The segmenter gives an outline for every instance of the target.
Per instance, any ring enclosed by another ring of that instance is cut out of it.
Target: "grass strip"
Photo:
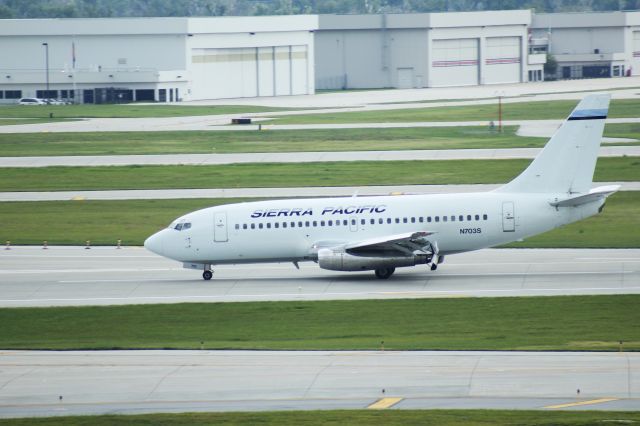
[[[319,151],[348,151],[430,149],[506,148],[523,147],[542,147],[546,142],[546,138],[519,137],[515,135],[516,126],[504,127],[502,134],[487,127],[462,127],[440,128],[340,129],[226,131],[118,132],[54,133],[0,134],[0,156],[111,155],[198,153],[292,152]]]
[[[497,101],[493,104],[458,106],[449,106],[407,109],[359,111],[281,116],[277,117],[277,124],[321,124],[389,122],[464,121],[498,121],[498,106]],[[562,119],[566,118],[579,102],[575,100],[560,100],[556,101],[538,101],[507,103],[502,103],[502,120],[510,120]],[[637,117],[640,106],[640,100],[630,99],[616,99],[611,101],[609,113],[609,118],[630,118]]]
[[[131,349],[201,349],[322,350],[377,350],[384,343],[385,350],[445,350],[612,351],[619,350],[619,342],[623,341],[625,350],[640,351],[640,295],[602,295],[598,296],[577,296],[336,301],[209,303],[193,303],[149,305],[24,308],[0,308],[0,345],[3,349],[82,350]]]
[[[52,245],[78,245],[90,240],[93,245],[115,245],[119,238],[124,245],[141,245],[149,235],[167,226],[173,219],[191,211],[217,205],[252,200],[244,199],[179,199],[175,200],[77,201],[9,202],[0,204],[0,214],[4,225],[0,231],[0,241],[4,242],[8,240],[13,244],[26,244],[30,245],[41,244],[45,240]]]
[[[0,116],[7,118],[50,118],[50,113],[56,118],[130,118],[163,117],[194,116],[264,112],[296,110],[300,108],[286,108],[255,106],[235,105],[200,106],[174,105],[154,105],[122,104],[118,105],[108,104],[95,105],[86,104],[78,105],[40,105],[36,106],[14,105],[0,105]]]
[[[173,219],[191,211],[211,206],[252,200],[245,199],[178,199],[174,200],[79,201],[6,202],[0,204],[0,215],[3,219],[3,225],[0,231],[0,242],[10,241],[15,245],[37,245],[46,240],[53,245],[81,245],[88,239],[95,245],[115,245],[120,238],[124,245],[141,245],[146,237],[169,224]],[[579,222],[509,245],[513,247],[542,247],[549,248],[570,247],[593,248],[640,248],[640,236],[632,230],[640,229],[640,192],[618,192],[609,198],[603,213]]]
[[[508,182],[521,172],[531,161],[527,159],[510,159],[506,160],[458,160],[320,162],[302,163],[249,163],[208,166],[190,165],[147,166],[53,167],[29,168],[0,168],[0,191],[59,191],[92,190],[160,189],[201,188],[283,187],[375,185],[431,184],[470,184]],[[595,173],[594,181],[636,181],[640,175],[640,157],[599,158]]]
[[[509,426],[513,425],[528,426],[581,426],[601,424],[614,425],[640,423],[640,412],[604,411],[556,411],[494,410],[387,410],[383,411],[361,410],[322,410],[316,411],[237,412],[225,413],[199,413],[85,416],[60,416],[44,418],[12,419],[0,419],[0,425],[9,424],[17,426],[27,425],[41,426],[58,425],[79,426],[124,425],[122,426],[153,425],[195,426],[202,425],[264,425],[291,426],[308,425],[364,425],[384,425],[388,426],[425,425],[452,426]]]

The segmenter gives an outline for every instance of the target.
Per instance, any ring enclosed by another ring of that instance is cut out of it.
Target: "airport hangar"
[[[533,14],[528,10],[501,11],[365,15],[309,15],[250,17],[175,18],[125,18],[2,20],[0,28],[0,103],[13,103],[21,97],[71,98],[80,103],[147,101],[165,102],[248,97],[314,94],[316,89],[417,88],[514,83],[543,80],[547,51],[559,61],[555,78],[617,77],[640,74],[640,12]],[[49,78],[50,91],[46,92],[46,74]]]

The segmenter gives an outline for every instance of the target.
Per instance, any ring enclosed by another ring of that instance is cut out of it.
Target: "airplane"
[[[378,279],[390,278],[397,268],[425,264],[433,271],[450,255],[500,245],[519,240],[595,215],[602,211],[607,197],[619,189],[618,185],[591,188],[593,176],[610,100],[609,94],[587,95],[576,107],[528,167],[512,181],[492,191],[477,193],[430,194],[271,200],[223,205],[202,209],[180,217],[145,241],[144,246],[152,252],[183,263],[185,268],[202,270],[203,280],[211,280],[214,265],[271,262],[291,262],[299,269],[298,262],[314,261],[320,268],[335,271],[373,271]]]

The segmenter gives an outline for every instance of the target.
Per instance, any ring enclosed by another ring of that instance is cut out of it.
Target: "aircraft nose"
[[[161,235],[163,230],[152,235],[146,239],[144,243],[144,247],[148,250],[152,252],[160,255],[164,255],[164,247]]]

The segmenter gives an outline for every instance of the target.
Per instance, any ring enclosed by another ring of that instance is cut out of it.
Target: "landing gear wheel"
[[[202,275],[204,280],[211,280],[213,273],[211,271],[207,270],[205,271],[204,271]]]
[[[395,268],[381,268],[375,270],[375,274],[378,279],[387,279],[391,277],[395,271]]]
[[[437,270],[438,265],[436,263],[432,263],[431,266],[431,271],[433,271]]]

